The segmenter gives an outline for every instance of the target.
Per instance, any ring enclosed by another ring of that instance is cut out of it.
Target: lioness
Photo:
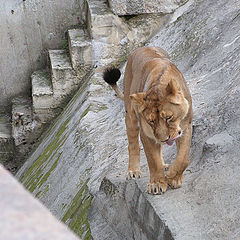
[[[120,77],[121,74],[118,68],[107,68],[104,72],[103,77],[105,81],[113,87],[119,97],[124,100],[126,113],[125,118],[128,140],[129,161],[127,175],[127,179],[137,178],[141,177],[140,164],[139,130],[141,139],[147,159],[150,173],[150,179],[147,190],[151,194],[160,194],[166,191],[168,185],[173,188],[177,188],[181,186],[183,178],[183,173],[189,164],[190,147],[192,134],[192,103],[191,96],[185,81],[182,75],[175,65],[170,61],[167,52],[157,47],[143,47],[137,49],[129,56],[124,77],[124,96],[120,91],[116,83]],[[172,145],[176,140],[177,148],[177,157],[173,164],[169,166],[165,177],[164,170],[166,166],[162,156],[162,144]]]

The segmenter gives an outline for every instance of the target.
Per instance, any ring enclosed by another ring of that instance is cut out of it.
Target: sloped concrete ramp
[[[239,196],[240,166],[238,150],[240,146],[240,107],[239,63],[240,55],[240,31],[239,27],[240,15],[240,6],[238,0],[222,1],[201,0],[199,1],[189,1],[187,5],[174,13],[168,25],[162,28],[148,44],[161,47],[168,52],[187,80],[193,98],[194,114],[194,130],[192,143],[191,164],[186,171],[182,188],[175,190],[169,189],[164,195],[158,196],[147,195],[145,191],[148,180],[148,171],[143,151],[142,152],[142,162],[143,178],[138,181],[125,181],[125,173],[127,166],[127,138],[125,132],[123,103],[114,95],[102,80],[99,68],[85,83],[59,118],[37,149],[18,173],[17,176],[24,185],[49,208],[51,212],[68,225],[82,238],[107,239],[176,239],[181,240],[204,239],[240,239],[240,201]],[[164,157],[167,163],[171,163],[174,158],[175,152],[174,147],[165,148]]]

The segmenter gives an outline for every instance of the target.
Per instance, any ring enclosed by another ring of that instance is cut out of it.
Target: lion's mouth
[[[167,141],[166,142],[169,146],[173,145],[174,141],[179,137],[181,136],[177,136],[175,137],[174,138]]]

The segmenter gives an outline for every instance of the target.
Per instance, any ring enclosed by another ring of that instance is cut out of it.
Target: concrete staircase
[[[91,72],[93,65],[93,57],[91,40],[86,29],[69,29],[67,33],[67,38],[69,49],[53,50],[48,50],[48,66],[44,69],[33,72],[31,77],[32,89],[32,97],[16,97],[12,102],[11,123],[6,117],[0,116],[0,144],[2,151],[0,154],[0,160],[13,174],[22,163],[29,152],[33,149],[42,133],[56,116],[59,115],[73,95],[79,88],[82,84],[87,76]]]
[[[43,121],[48,121],[58,114],[79,87],[87,74],[90,72],[93,65],[92,50],[91,41],[85,29],[70,29],[68,32],[68,40],[69,52],[66,50],[48,50],[48,57],[50,68],[34,72],[32,75],[32,91],[33,113],[39,117]]]
[[[30,152],[39,141],[39,137],[49,125],[62,111],[74,94],[83,84],[87,85],[88,77],[94,71],[100,73],[108,64],[117,65],[125,62],[129,52],[144,44],[164,22],[162,16],[150,16],[145,15],[130,19],[128,23],[123,19],[113,14],[108,5],[107,0],[86,0],[85,9],[85,17],[86,27],[81,27],[68,30],[66,36],[67,46],[62,49],[54,49],[48,51],[47,68],[40,70],[34,72],[31,77],[32,89],[32,94],[31,98],[18,97],[12,101],[12,124],[6,117],[0,121],[0,135],[1,149],[5,149],[0,158],[0,163],[13,162],[13,166],[8,169],[13,169],[15,165],[20,166],[22,161],[26,158],[26,154]]]
[[[128,30],[127,26],[122,20],[112,13],[108,6],[107,0],[87,0],[85,8],[86,16],[85,16],[87,28],[80,28],[69,29],[67,32],[68,49],[56,49],[48,51],[48,66],[44,69],[33,72],[31,77],[32,89],[32,98],[18,97],[12,100],[12,123],[10,124],[8,119],[0,117],[0,139],[1,149],[5,149],[9,153],[7,159],[5,153],[1,153],[1,162],[8,161],[14,155],[8,148],[18,149],[17,152],[23,157],[33,146],[41,134],[45,126],[49,124],[61,112],[73,95],[83,83],[92,70],[95,64],[105,65],[112,62],[113,56],[119,53],[119,48],[118,44],[125,37]]]

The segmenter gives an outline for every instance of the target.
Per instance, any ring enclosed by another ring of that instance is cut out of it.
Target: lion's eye
[[[172,116],[168,116],[170,117],[166,117],[166,121],[168,121],[172,119],[174,117]]]
[[[153,120],[149,120],[150,124],[154,124],[155,121]]]

